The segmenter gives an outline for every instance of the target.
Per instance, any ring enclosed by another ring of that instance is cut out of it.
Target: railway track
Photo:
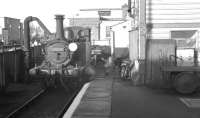
[[[41,94],[45,92],[44,88],[43,90],[40,91],[30,99],[27,101],[22,105],[8,114],[8,115],[4,117],[6,118],[10,118],[15,117],[13,116],[19,112],[29,104],[39,97],[41,95],[43,95]]]
[[[54,89],[46,91],[43,90],[41,91],[21,106],[13,111],[14,112],[9,113],[5,118],[62,118],[63,115],[67,109],[71,104],[74,98],[77,94],[79,92],[80,88],[70,93],[65,93],[67,92],[60,88],[56,88],[58,89]]]

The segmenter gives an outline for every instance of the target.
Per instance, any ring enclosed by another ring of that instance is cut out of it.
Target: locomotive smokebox
[[[56,21],[56,39],[59,40],[66,40],[64,36],[64,30],[63,25],[64,15],[55,15],[56,19],[55,17]]]

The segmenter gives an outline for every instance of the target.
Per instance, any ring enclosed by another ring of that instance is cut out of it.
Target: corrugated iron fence
[[[24,76],[25,69],[24,58],[24,51],[20,48],[22,47],[15,46],[11,46],[13,47],[1,47],[0,50],[1,50],[0,53],[0,90],[2,90],[10,83],[21,82],[25,79]],[[32,54],[31,63],[31,67],[35,66],[34,65],[41,63],[43,58],[41,50],[42,49],[41,46],[36,46],[38,47],[32,47],[31,50],[31,56]]]

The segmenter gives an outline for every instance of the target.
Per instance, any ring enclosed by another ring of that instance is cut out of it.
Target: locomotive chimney
[[[63,40],[65,40],[64,34],[64,30],[63,25],[64,15],[56,15],[56,19],[55,17],[56,21],[56,39]]]

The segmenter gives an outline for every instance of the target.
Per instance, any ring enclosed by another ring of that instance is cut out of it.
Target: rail
[[[22,105],[7,115],[5,118],[12,118],[23,109],[29,104],[39,97],[40,96],[42,96],[40,95],[46,91],[44,90],[42,90],[39,92],[26,102]]]
[[[30,111],[24,108],[30,107],[28,108],[33,111],[38,110],[38,106],[39,107],[44,110],[41,110],[39,114],[40,115],[42,115],[39,117],[46,117],[47,114],[49,118],[49,114],[50,115],[53,117],[58,118],[62,118],[65,113],[70,106],[77,94],[79,93],[80,89],[79,87],[77,90],[69,94],[69,92],[67,96],[65,91],[62,91],[61,93],[60,89],[58,89],[55,91],[42,90],[39,92],[34,96],[22,105],[16,109],[14,110],[5,117],[6,118],[31,117],[36,117],[34,116],[30,116],[29,112]],[[53,101],[58,100],[60,101],[58,102],[52,102],[52,100],[53,98]],[[49,112],[49,107],[50,106],[52,107],[50,111]],[[53,109],[54,112],[55,113],[50,113]],[[59,109],[58,109],[57,105],[60,106]],[[50,105],[48,106],[44,106],[44,105],[48,105],[46,104]],[[48,107],[48,109],[45,110],[46,107]],[[56,109],[57,109],[55,112],[54,110]],[[46,102],[45,103],[45,104],[42,103]],[[45,116],[43,116],[44,114]],[[38,115],[37,116],[38,118]]]

